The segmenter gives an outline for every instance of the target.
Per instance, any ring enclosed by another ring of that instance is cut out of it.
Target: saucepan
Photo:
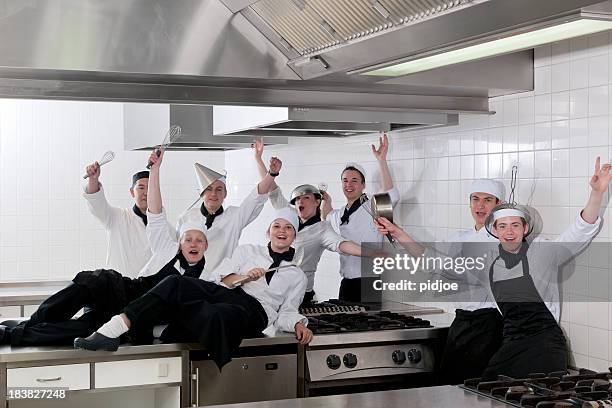
[[[385,218],[393,224],[393,208],[391,198],[388,193],[377,193],[372,196],[370,208],[369,209],[367,203],[364,207],[369,214],[375,219],[379,217]],[[395,246],[395,241],[389,233],[386,236],[390,243]],[[365,202],[363,199],[361,203]]]

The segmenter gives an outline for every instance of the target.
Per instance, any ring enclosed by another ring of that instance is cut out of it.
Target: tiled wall
[[[422,240],[442,239],[456,229],[473,225],[468,206],[466,189],[473,178],[488,177],[502,179],[508,188],[512,163],[519,163],[518,201],[533,204],[542,215],[544,224],[543,236],[554,237],[572,222],[588,198],[588,183],[596,156],[610,161],[612,143],[610,127],[612,105],[610,35],[605,33],[538,48],[535,53],[535,91],[493,99],[489,107],[497,114],[490,116],[461,116],[459,126],[440,129],[391,135],[390,165],[395,182],[400,189],[402,200],[395,214],[403,227]],[[376,140],[376,136],[340,140],[318,139],[294,139],[289,146],[268,148],[265,156],[278,155],[283,161],[283,170],[278,180],[287,195],[297,184],[327,182],[336,208],[344,204],[339,179],[343,164],[348,161],[361,161],[370,174],[367,191],[377,192],[379,175],[368,145]],[[608,302],[588,303],[564,303],[562,325],[569,339],[576,365],[604,371],[612,363],[612,306]],[[316,278],[315,290],[323,298],[336,296],[339,282],[337,255],[325,253]],[[243,165],[252,166],[251,151],[238,151],[225,154],[230,173],[242,173],[236,193],[252,185],[256,178],[251,166],[245,172]],[[579,280],[563,290],[570,293],[577,286],[610,285],[610,268],[593,268],[585,254]],[[261,239],[266,223],[260,218],[249,229],[243,240]],[[607,218],[598,240],[609,241],[611,235]]]
[[[101,103],[11,100],[0,100],[0,281],[26,281],[71,279],[78,271],[103,266],[106,252],[106,235],[98,222],[89,213],[82,195],[84,167],[97,159],[108,149],[116,152],[116,159],[102,168],[101,180],[110,204],[122,207],[134,205],[129,192],[132,174],[145,168],[148,152],[123,151],[123,105],[119,103]],[[182,211],[198,194],[192,163],[197,160],[216,169],[224,169],[224,153],[209,153],[167,152],[162,175],[162,193],[170,219],[174,222]],[[160,142],[165,131],[160,129]]]

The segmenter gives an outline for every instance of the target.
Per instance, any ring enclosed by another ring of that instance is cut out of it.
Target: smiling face
[[[202,194],[204,204],[209,213],[212,214],[214,213],[222,206],[223,202],[227,195],[226,185],[221,181],[217,180],[211,184],[206,188]]]
[[[204,257],[204,253],[208,247],[208,243],[205,234],[198,230],[187,230],[182,236],[180,242],[180,250],[188,263],[193,264],[199,262]]]
[[[314,193],[309,193],[296,198],[294,204],[297,211],[298,215],[302,222],[306,221],[315,215],[320,204],[321,200],[315,197]]]
[[[272,249],[276,252],[283,252],[287,251],[294,241],[296,232],[294,227],[289,221],[282,218],[277,218],[269,225],[268,234]]]
[[[476,229],[478,230],[483,227],[486,219],[490,213],[493,208],[498,204],[499,200],[494,196],[492,194],[476,192],[471,194],[470,199],[470,207],[472,216],[475,222]]]
[[[142,178],[136,181],[136,182],[130,190],[130,193],[133,198],[136,205],[141,211],[141,212],[146,213],[147,207],[147,200],[148,184],[149,178]]]
[[[529,229],[528,225],[523,218],[516,216],[508,216],[497,219],[493,225],[493,231],[500,241],[505,250],[509,252],[517,252],[521,246],[523,238],[526,236]]]
[[[352,202],[359,198],[362,195],[365,188],[365,181],[363,177],[359,171],[350,169],[348,169],[343,172],[341,177],[343,192],[348,202]]]

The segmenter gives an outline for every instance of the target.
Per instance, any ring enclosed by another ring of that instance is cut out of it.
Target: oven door
[[[277,355],[234,358],[231,362],[224,366],[221,373],[212,360],[191,361],[192,383],[192,402],[199,406],[295,398],[297,397],[297,358],[295,354]]]

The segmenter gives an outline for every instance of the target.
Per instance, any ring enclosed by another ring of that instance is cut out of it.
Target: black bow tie
[[[341,217],[341,223],[340,225],[348,224],[350,215],[359,209],[363,202],[368,201],[368,196],[364,193],[358,199],[353,202],[349,208],[345,207],[343,215]]]
[[[222,214],[224,210],[222,206],[214,213],[210,214],[203,203],[201,206],[201,212],[204,217],[205,215],[206,221],[206,226],[209,230],[210,229],[216,217]]]
[[[281,253],[275,252],[271,249],[271,243],[268,243],[268,250],[269,254],[273,261],[273,262],[268,269],[277,268],[283,260],[288,262],[292,261],[296,250],[292,247],[289,248],[289,250]],[[269,284],[272,278],[276,271],[268,273],[265,275],[267,283]]]
[[[147,224],[147,217],[146,212],[144,215],[141,211],[135,204],[133,207],[133,211],[143,222],[146,227]]]

